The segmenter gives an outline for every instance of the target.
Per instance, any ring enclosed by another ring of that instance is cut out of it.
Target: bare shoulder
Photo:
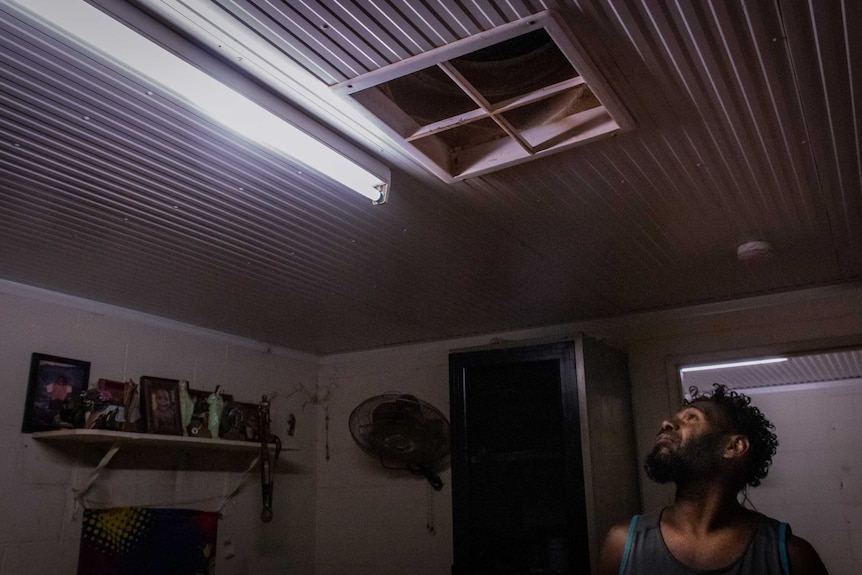
[[[788,560],[790,564],[790,570],[793,575],[828,575],[828,571],[813,546],[806,540],[792,534],[788,537],[787,546]]]
[[[618,524],[610,529],[601,548],[598,565],[598,575],[617,575],[619,571],[626,544],[628,534],[629,524]]]

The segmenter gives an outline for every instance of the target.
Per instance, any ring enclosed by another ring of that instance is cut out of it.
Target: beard
[[[662,451],[661,446],[657,444],[645,460],[644,467],[647,477],[656,482],[662,484],[673,482],[677,485],[701,478],[705,478],[716,474],[722,459],[720,451],[723,435],[719,433],[710,433],[690,440],[676,449]]]

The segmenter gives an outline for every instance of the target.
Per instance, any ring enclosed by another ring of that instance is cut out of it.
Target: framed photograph
[[[258,406],[257,404],[232,401],[226,401],[222,416],[220,430],[222,439],[245,441],[260,441],[260,432]]]
[[[210,413],[209,415],[210,406],[208,400],[213,391],[198,390],[189,388],[189,394],[194,403],[194,406],[191,420],[186,431],[189,436],[195,437],[208,438],[212,437],[209,427]],[[221,394],[225,405],[232,401],[232,396],[228,394]]]
[[[81,394],[87,389],[90,369],[90,362],[37,353],[33,353],[32,358],[22,428],[22,432],[27,433],[73,427]]]
[[[84,427],[90,429],[101,429],[135,431],[135,427],[130,427],[131,422],[129,416],[133,398],[132,395],[137,387],[131,382],[124,382],[100,378],[96,387],[88,390],[84,401],[87,407],[87,413]]]
[[[142,376],[140,380],[141,394],[140,406],[145,424],[145,430],[149,433],[169,435],[182,435],[182,417],[179,398],[179,380]]]

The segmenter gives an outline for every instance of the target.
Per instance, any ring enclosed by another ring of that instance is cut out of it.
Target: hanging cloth
[[[215,571],[218,513],[184,509],[169,509],[134,507],[118,507],[107,509],[85,509],[83,519],[78,568],[77,575],[212,575]]]

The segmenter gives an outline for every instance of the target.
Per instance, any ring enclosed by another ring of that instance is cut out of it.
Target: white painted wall
[[[382,393],[411,393],[432,404],[448,417],[448,354],[446,346],[412,346],[407,348],[363,353],[324,361],[320,377],[321,388],[331,389],[330,401],[319,410],[317,466],[318,470],[316,540],[317,575],[440,575],[451,573],[452,549],[451,516],[451,475],[448,470],[440,475],[445,485],[441,492],[432,491],[424,479],[408,472],[387,470],[355,444],[349,431],[348,421],[351,411],[364,400]],[[328,453],[326,447],[326,413],[329,413]],[[435,527],[436,534],[428,531],[429,518]]]
[[[649,449],[658,424],[678,407],[681,399],[675,372],[678,364],[818,349],[862,341],[862,287],[823,289],[659,313],[336,356],[313,358],[289,352],[267,353],[262,346],[86,302],[17,291],[0,282],[0,387],[8,398],[0,407],[0,487],[5,491],[0,503],[0,575],[74,574],[80,524],[69,520],[69,488],[90,470],[19,433],[31,352],[35,351],[92,361],[91,379],[138,377],[142,374],[189,379],[196,388],[221,384],[236,395],[253,400],[263,392],[284,391],[274,405],[277,432],[282,433],[287,412],[295,412],[299,421],[296,441],[302,451],[287,458],[295,463],[276,479],[276,520],[267,526],[259,523],[258,489],[254,481],[226,508],[219,539],[232,538],[237,558],[218,562],[219,575],[293,573],[325,575],[449,574],[452,554],[450,473],[443,473],[444,491],[430,493],[423,480],[405,473],[386,471],[354,445],[346,425],[351,410],[368,396],[393,391],[413,393],[448,414],[448,352],[453,349],[490,344],[494,339],[525,340],[583,332],[605,339],[629,353],[639,457]],[[182,471],[114,471],[107,477],[110,495],[140,503],[201,493],[223,493],[237,478],[235,473],[205,474]],[[823,514],[826,529],[834,526],[847,539],[825,539],[817,544],[826,559],[840,556],[829,547],[849,548],[852,562],[862,560],[862,516],[835,512]],[[644,510],[656,509],[671,499],[670,489],[642,482]],[[792,470],[784,479],[799,496],[816,496]],[[847,472],[845,493],[858,495],[858,467]],[[840,444],[828,449],[841,462],[847,453]],[[300,386],[317,393],[316,398],[295,392]],[[433,535],[425,528],[431,517],[437,533]]]
[[[274,431],[285,438],[287,413],[294,412],[299,422],[293,443],[301,450],[284,455],[275,486],[274,521],[268,525],[260,522],[260,488],[257,473],[250,474],[240,493],[225,506],[219,526],[218,571],[219,575],[308,574],[314,571],[315,463],[314,405],[302,409],[300,396],[286,397],[296,384],[314,385],[318,358],[295,353],[267,353],[262,346],[170,322],[2,282],[0,288],[0,385],[4,398],[0,408],[0,575],[59,575],[76,573],[82,512],[74,513],[70,488],[85,480],[102,453],[95,453],[90,461],[65,455],[64,450],[46,446],[20,431],[32,352],[91,361],[91,382],[101,377],[120,380],[148,375],[190,380],[192,388],[212,389],[219,383],[238,400],[256,402],[262,393],[281,392],[273,403]],[[164,469],[124,469],[111,462],[99,477],[90,495],[93,499],[120,505],[179,505],[206,510],[218,509],[226,493],[243,478],[241,471],[200,472],[186,466],[184,458],[165,458]],[[235,556],[229,560],[223,544],[232,540]],[[125,456],[135,466],[142,462],[121,451],[115,460]],[[242,469],[252,460],[243,455]]]
[[[862,287],[810,291],[638,316],[419,345],[323,358],[320,380],[332,390],[328,405],[330,460],[318,450],[317,575],[386,575],[409,572],[424,575],[448,575],[452,558],[450,474],[444,474],[445,488],[433,497],[437,534],[426,533],[427,491],[421,479],[385,470],[353,444],[346,424],[351,410],[368,396],[395,391],[415,394],[448,413],[448,352],[453,349],[491,344],[494,339],[517,340],[558,336],[580,331],[604,338],[629,354],[639,458],[649,451],[660,422],[678,408],[682,399],[675,373],[679,364],[825,348],[848,342],[862,342]],[[862,518],[858,513],[841,515],[824,513],[823,517],[846,536],[842,545],[850,548],[854,562],[862,558]],[[665,486],[657,486],[642,478],[644,511],[658,509],[672,499],[672,490]],[[833,543],[821,537],[815,541],[835,573],[842,573],[831,549]],[[791,472],[786,480],[802,498],[806,493],[806,479]],[[840,444],[828,448],[837,461],[849,456]],[[323,437],[324,411],[318,411],[318,432]]]
[[[751,393],[752,404],[760,408],[775,426],[780,445],[769,474],[758,488],[751,489],[749,497],[759,511],[786,520],[795,533],[809,540],[820,553],[831,575],[857,575],[862,572],[862,463],[862,426],[859,421],[862,410],[862,381],[840,382],[817,389],[763,392]]]
[[[862,291],[853,288],[807,292],[801,299],[790,294],[777,298],[764,298],[739,303],[739,309],[717,313],[707,305],[695,316],[671,318],[640,330],[627,345],[634,384],[634,403],[640,456],[649,451],[660,421],[676,410],[681,403],[681,391],[677,371],[681,365],[836,348],[862,344]],[[821,439],[831,426],[853,425],[855,400],[847,403],[835,399],[830,390],[808,392],[806,399],[811,401],[811,410],[805,414],[808,436],[798,427],[792,426],[778,432],[781,447],[774,461],[775,468],[761,487],[750,489],[750,498],[757,503],[759,491],[778,481],[794,500],[777,505],[766,504],[773,494],[766,490],[762,511],[791,523],[796,532],[813,543],[832,574],[860,573],[859,562],[862,558],[862,518],[858,504],[859,494],[848,481],[840,505],[826,502],[802,469],[840,469],[858,482],[858,452],[844,441],[830,442],[818,449],[810,449],[806,455],[798,454],[801,447],[810,448],[815,435]],[[672,499],[672,488],[654,485],[642,477],[642,489],[645,510],[656,510]],[[786,420],[788,406],[770,406],[763,404],[767,417]],[[843,407],[827,416],[831,409],[843,403]],[[820,418],[821,428],[815,430],[818,423],[808,418]],[[805,410],[797,401],[797,409]]]

